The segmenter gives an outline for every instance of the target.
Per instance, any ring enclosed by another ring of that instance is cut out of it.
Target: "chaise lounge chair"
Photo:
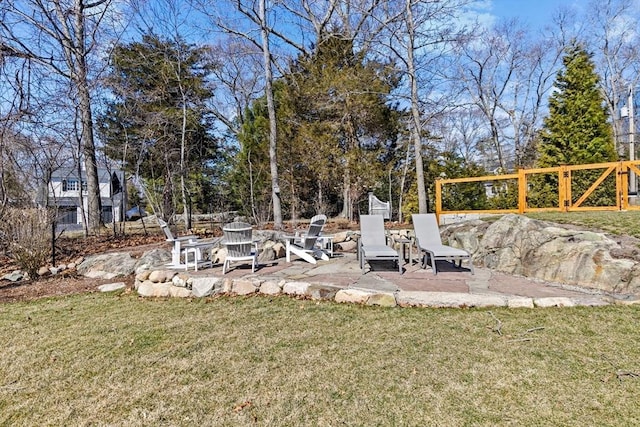
[[[325,215],[321,214],[313,217],[310,222],[307,232],[301,236],[283,236],[286,240],[286,261],[291,263],[290,258],[291,252],[304,260],[312,264],[316,264],[316,259],[328,260],[330,258],[325,251],[318,247],[318,242],[322,239],[320,235],[327,219]]]
[[[232,222],[223,227],[224,240],[223,244],[226,246],[227,254],[223,266],[223,273],[224,275],[232,262],[238,262],[247,261],[251,262],[252,269],[252,273],[255,272],[255,269],[258,264],[257,257],[258,251],[257,246],[257,242],[252,240],[252,228],[250,224],[242,222]]]
[[[364,271],[364,265],[365,261],[380,260],[392,260],[396,262],[398,266],[400,274],[402,274],[402,266],[399,254],[396,250],[387,245],[383,216],[381,215],[360,215],[360,229],[361,235],[359,240],[358,249],[360,268]]]
[[[426,268],[428,258],[432,267],[434,274],[437,274],[437,260],[444,260],[451,261],[455,266],[458,261],[457,267],[460,268],[463,260],[467,260],[469,264],[469,268],[472,274],[474,274],[474,267],[469,253],[462,249],[444,245],[441,240],[440,232],[435,214],[413,214],[412,217],[418,250],[425,253],[423,263],[423,268]]]

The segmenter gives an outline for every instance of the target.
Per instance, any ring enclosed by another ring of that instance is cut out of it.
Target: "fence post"
[[[440,214],[442,210],[442,183],[440,178],[436,178],[435,183],[435,209],[436,217],[439,223]]]
[[[527,183],[525,171],[523,168],[518,168],[518,210],[519,214],[524,214],[526,210],[527,206]]]
[[[561,165],[558,171],[559,207],[559,211],[567,212],[571,204],[571,176],[569,168],[565,165]]]
[[[629,172],[629,168],[627,162],[619,161],[618,164],[616,174],[616,191],[618,195],[617,200],[617,206],[619,210],[627,210],[628,206],[628,201],[629,183],[627,179]]]

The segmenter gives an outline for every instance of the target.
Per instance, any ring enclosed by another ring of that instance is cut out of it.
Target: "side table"
[[[402,236],[393,238],[394,242],[401,245],[402,255],[402,260],[407,260],[407,247],[408,249],[408,259],[409,265],[413,265],[413,257],[412,252],[413,240],[407,237]]]
[[[317,238],[316,242],[319,246],[321,250],[327,253],[330,258],[333,257],[334,251],[334,246],[333,244],[334,236],[325,235],[322,235]]]

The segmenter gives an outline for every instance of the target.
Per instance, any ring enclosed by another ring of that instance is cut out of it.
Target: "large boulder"
[[[620,243],[603,233],[564,227],[518,215],[509,214],[492,223],[481,224],[483,221],[471,221],[465,224],[447,227],[443,235],[446,244],[462,247],[472,253],[475,262],[493,270],[554,282],[596,289],[600,291],[619,293],[640,293],[640,265],[637,259],[619,257],[630,252],[621,247]]]
[[[171,254],[169,250],[160,248],[156,248],[145,252],[136,263],[135,272],[137,273],[157,267],[165,265],[171,261]]]
[[[115,253],[109,253],[91,256],[86,257],[84,261],[77,267],[77,273],[87,277],[105,279],[110,279],[121,276],[126,276],[134,273],[137,260],[126,252],[117,252]]]
[[[470,220],[449,225],[443,228],[442,233],[442,240],[444,244],[455,247],[462,248],[473,254],[480,250],[481,240],[490,224],[489,222],[480,220]]]

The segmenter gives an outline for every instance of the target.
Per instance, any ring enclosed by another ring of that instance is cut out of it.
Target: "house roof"
[[[62,206],[60,207],[69,206],[77,206],[78,204],[78,197],[59,197],[54,200],[50,198],[57,206]]]
[[[79,197],[56,197],[58,198],[49,197],[49,202],[54,205],[64,207],[71,207],[79,205]],[[114,197],[112,202],[111,198],[101,197],[101,203],[103,207],[117,206],[121,206],[123,202],[122,197]]]
[[[51,180],[64,179],[78,179],[79,177],[77,169],[71,168],[61,168],[52,172],[51,176]],[[122,180],[123,171],[118,169],[110,171],[106,169],[102,168],[98,168],[98,178],[99,182],[108,182],[111,178],[111,173],[116,173]],[[82,170],[81,175],[82,179],[86,179],[86,171]]]

